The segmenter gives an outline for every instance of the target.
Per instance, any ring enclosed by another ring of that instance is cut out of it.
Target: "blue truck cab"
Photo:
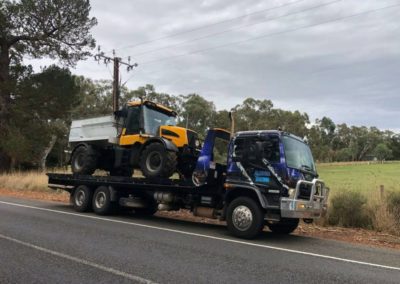
[[[327,207],[327,202],[329,190],[319,178],[310,148],[301,138],[286,132],[277,130],[244,131],[238,132],[231,138],[228,131],[220,129],[209,130],[193,176],[193,181],[198,187],[216,180],[223,179],[225,208],[223,216],[227,221],[228,227],[238,235],[249,230],[249,216],[255,219],[254,212],[258,210],[250,207],[261,207],[264,222],[272,231],[286,233],[293,231],[298,225],[300,218],[309,223],[325,214]],[[217,138],[227,141],[228,145],[227,149],[226,164],[215,162],[215,147]]]

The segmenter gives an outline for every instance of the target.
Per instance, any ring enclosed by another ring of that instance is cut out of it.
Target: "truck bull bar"
[[[294,194],[288,197],[282,197],[280,201],[281,213],[281,218],[294,218],[311,219],[315,219],[319,218],[325,214],[327,210],[327,204],[329,192],[329,188],[327,188],[322,180],[317,179],[313,179],[312,181],[299,180],[296,185],[294,192]],[[302,186],[311,187],[309,199],[303,197],[299,199],[300,195],[300,189]]]

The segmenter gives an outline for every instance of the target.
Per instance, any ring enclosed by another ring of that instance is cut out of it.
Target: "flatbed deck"
[[[204,193],[208,191],[215,193],[216,188],[207,186],[196,187],[191,181],[186,181],[170,179],[161,179],[153,180],[145,178],[131,177],[105,176],[78,175],[70,174],[64,174],[48,173],[48,183],[50,188],[68,190],[80,185],[84,185],[92,187],[105,186],[111,186],[117,190],[129,190],[136,191],[134,190],[151,191],[163,191],[185,193],[197,193],[201,192]]]

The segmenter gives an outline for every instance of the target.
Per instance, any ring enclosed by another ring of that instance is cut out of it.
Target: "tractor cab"
[[[149,101],[135,101],[131,102],[128,102],[121,110],[116,112],[115,114],[122,126],[120,135],[122,144],[130,142],[125,141],[124,136],[136,135],[140,134],[142,135],[155,136],[159,135],[159,128],[162,126],[176,126],[176,112],[166,107]]]

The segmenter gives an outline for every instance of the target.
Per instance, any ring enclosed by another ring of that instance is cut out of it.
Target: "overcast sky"
[[[212,0],[199,1],[171,0],[118,0],[112,1],[92,0],[92,15],[98,19],[98,24],[92,31],[103,52],[115,49],[117,55],[125,59],[129,56],[140,65],[131,73],[122,72],[122,82],[131,77],[126,86],[133,89],[148,83],[154,85],[157,91],[178,95],[182,94],[197,93],[214,102],[218,109],[229,109],[249,97],[272,100],[275,106],[283,109],[307,112],[312,120],[326,116],[338,123],[373,126],[400,131],[400,6],[383,9],[353,17],[349,16],[394,5],[399,5],[400,1],[330,0],[302,0],[249,1],[237,0],[222,1]],[[99,65],[92,59],[79,63],[73,73],[96,79],[111,79],[111,66]],[[39,61],[35,65],[43,65],[45,61]]]

